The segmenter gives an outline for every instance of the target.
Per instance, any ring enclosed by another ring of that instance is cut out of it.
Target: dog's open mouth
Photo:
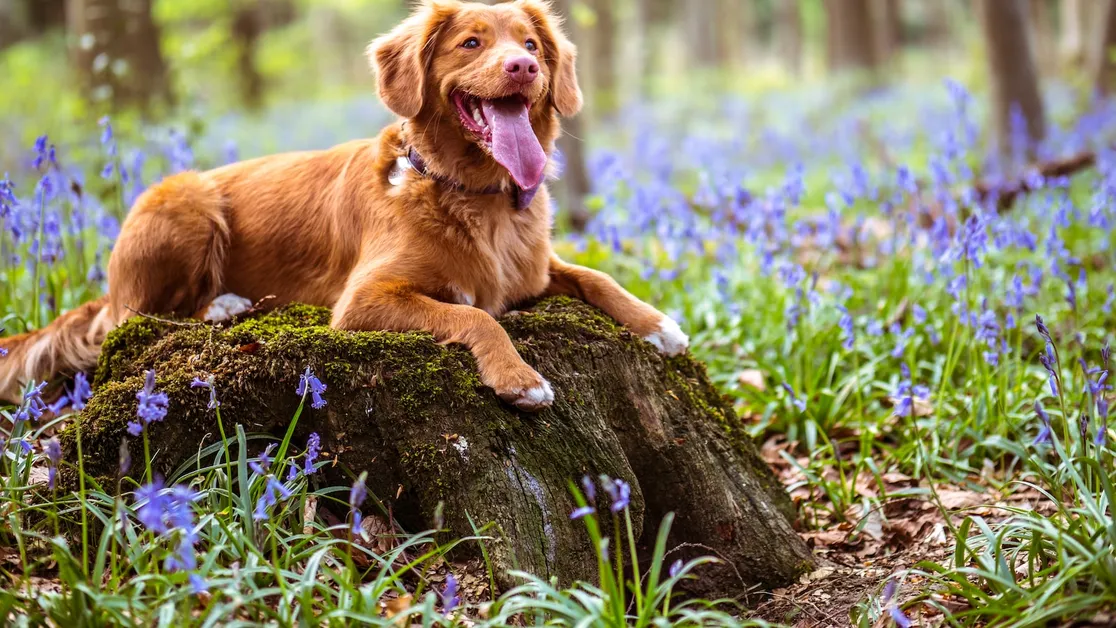
[[[497,99],[484,99],[457,90],[451,95],[461,121],[465,129],[478,137],[490,151],[494,159],[508,170],[515,182],[523,189],[536,188],[542,181],[547,161],[547,157],[531,126],[529,117],[530,103],[521,96],[513,96]]]

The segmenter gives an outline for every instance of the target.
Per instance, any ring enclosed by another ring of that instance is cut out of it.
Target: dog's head
[[[582,99],[575,73],[575,48],[558,29],[558,21],[544,0],[520,0],[492,6],[448,0],[425,0],[407,20],[369,46],[369,54],[377,71],[379,95],[388,108],[400,116],[420,122],[434,119],[453,120],[462,141],[475,144],[508,171],[519,187],[532,188],[541,183],[548,158],[543,146],[549,146],[555,138],[554,112],[569,117],[580,111]]]

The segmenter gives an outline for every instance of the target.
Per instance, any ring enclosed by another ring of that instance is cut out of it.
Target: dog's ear
[[[517,4],[532,20],[539,32],[545,60],[550,71],[550,90],[553,103],[558,113],[564,117],[575,116],[582,108],[583,99],[576,72],[576,47],[566,38],[561,29],[561,19],[554,14],[548,2],[544,0],[517,0]]]
[[[390,32],[374,40],[368,47],[367,52],[371,63],[376,71],[379,97],[388,108],[401,117],[412,118],[418,115],[423,108],[427,74],[437,43],[437,37],[442,27],[457,9],[457,2],[442,0],[427,0],[418,7],[413,14]]]

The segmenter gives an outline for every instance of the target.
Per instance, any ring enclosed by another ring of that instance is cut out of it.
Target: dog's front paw
[[[537,412],[552,405],[554,398],[553,390],[549,382],[531,368],[524,365],[524,371],[506,376],[504,382],[494,382],[489,384],[501,399],[521,410],[532,412]]]
[[[237,316],[249,311],[254,307],[252,301],[234,294],[229,293],[219,296],[212,301],[204,311],[201,317],[204,321],[217,323],[226,322]]]
[[[689,339],[676,322],[669,317],[663,316],[656,330],[643,338],[653,345],[662,353],[669,356],[677,355],[685,351],[689,345]]]

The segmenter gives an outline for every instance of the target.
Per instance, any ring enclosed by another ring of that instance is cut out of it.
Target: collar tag
[[[405,156],[399,156],[396,160],[389,174],[388,181],[393,186],[399,186],[404,182],[407,171],[415,169],[410,160]]]

